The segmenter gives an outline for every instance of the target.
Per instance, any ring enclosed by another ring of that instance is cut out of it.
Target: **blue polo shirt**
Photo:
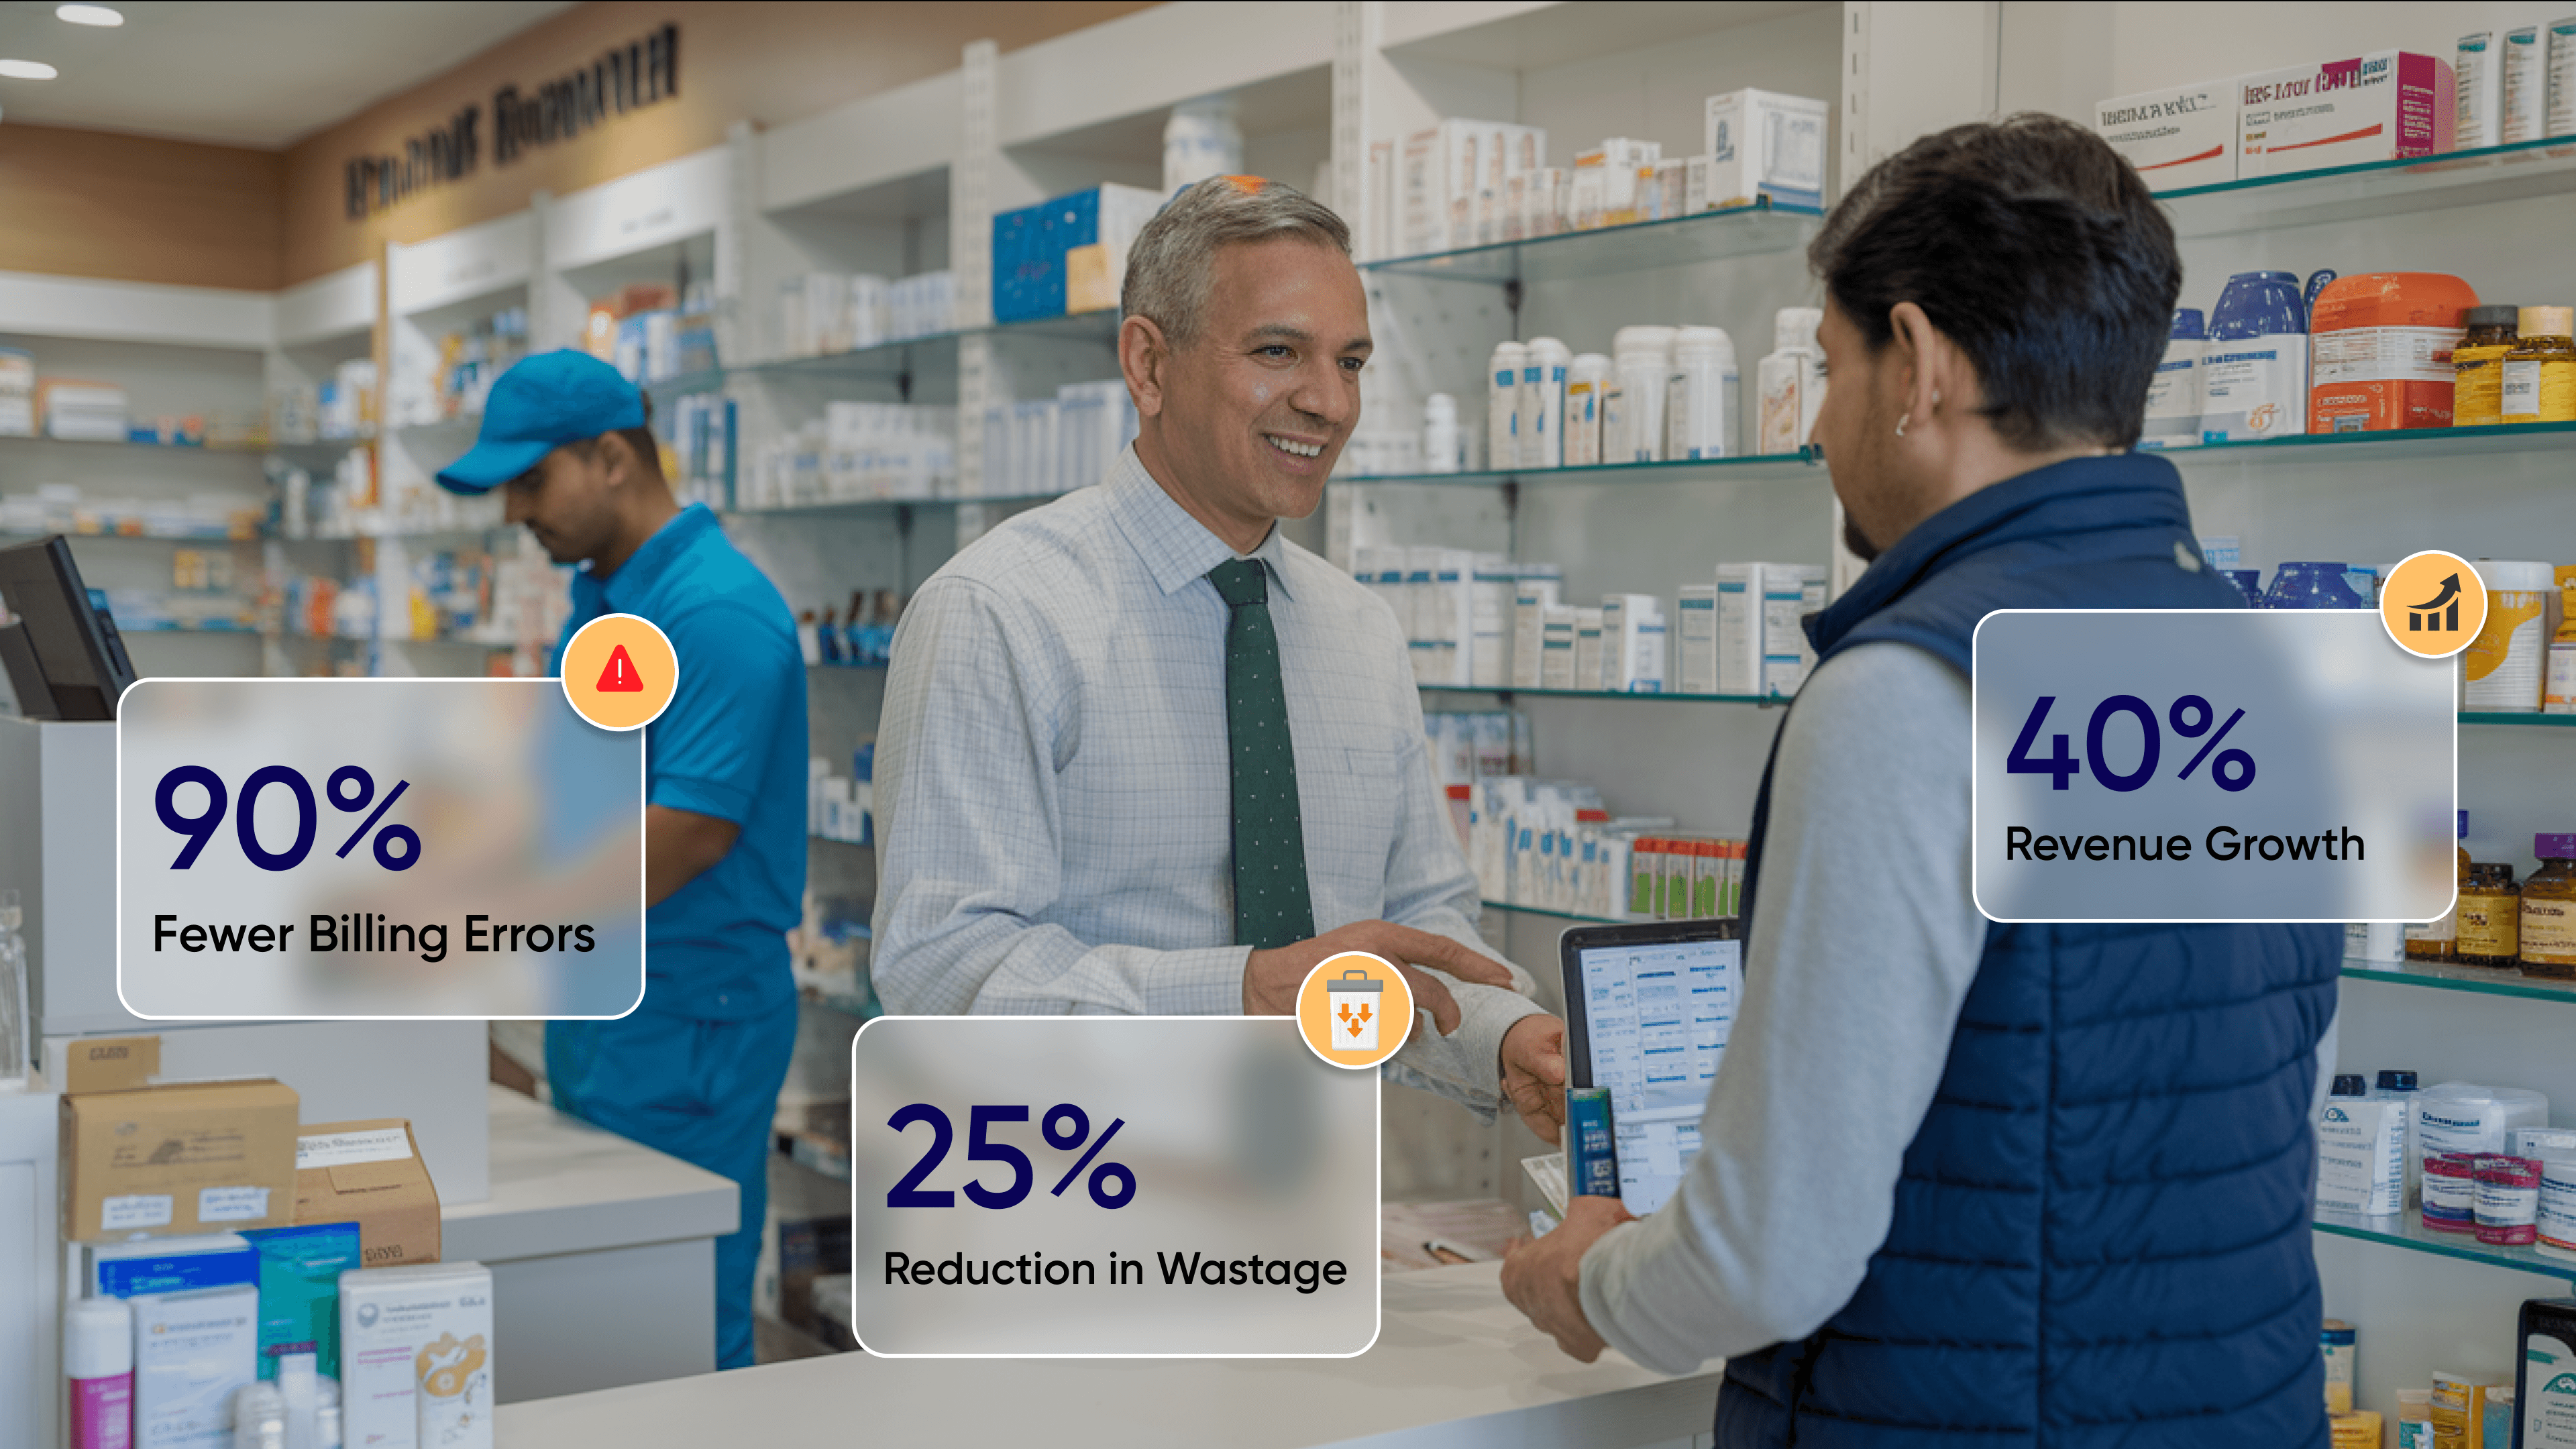
[[[646,913],[646,1014],[704,1020],[748,1020],[791,1005],[795,995],[784,934],[799,923],[806,872],[807,715],[805,674],[792,616],[778,590],[726,538],[714,513],[693,503],[668,522],[606,580],[585,569],[572,578],[572,614],[554,652],[557,661],[579,626],[606,613],[630,613],[652,622],[669,637],[680,661],[680,685],[666,712],[646,730],[648,802],[738,824],[740,837],[719,861]]]

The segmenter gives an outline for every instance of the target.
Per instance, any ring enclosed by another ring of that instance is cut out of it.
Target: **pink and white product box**
[[[2437,57],[2391,50],[2352,58],[2238,77],[2238,175],[2247,178],[2435,154],[2453,149],[2456,115],[2455,81],[2451,65]]]
[[[2161,91],[2113,98],[2095,103],[2093,128],[2159,191],[2237,180],[2238,90],[2233,79],[2195,82]]]

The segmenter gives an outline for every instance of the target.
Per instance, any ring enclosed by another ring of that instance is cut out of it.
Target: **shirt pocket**
[[[1316,888],[1319,928],[1332,918],[1373,918],[1382,910],[1390,849],[1404,805],[1401,752],[1387,747],[1348,745],[1322,752],[1321,769],[1303,792],[1311,803],[1306,818],[1306,853]]]

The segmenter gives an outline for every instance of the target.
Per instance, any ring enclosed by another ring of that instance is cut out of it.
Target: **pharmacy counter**
[[[776,1443],[841,1443],[858,1437],[886,1443],[1045,1444],[1062,1449],[1132,1449],[1217,1443],[1252,1449],[1363,1443],[1375,1446],[1585,1446],[1590,1449],[1687,1443],[1709,1431],[1719,1374],[1665,1380],[1612,1353],[1590,1367],[1570,1361],[1503,1299],[1495,1263],[1390,1275],[1384,1283],[1382,1332],[1374,1348],[1357,1359],[1113,1360],[885,1360],[851,1354],[503,1407],[497,1418],[500,1449],[611,1443],[623,1449],[689,1449],[753,1437]],[[505,1382],[518,1350],[503,1336]]]
[[[714,1239],[736,1229],[737,1190],[730,1180],[553,1111],[513,1091],[490,1088],[490,1199],[444,1209],[442,1257],[483,1262],[495,1273],[495,1335],[510,1355],[497,1387],[505,1401],[578,1393],[708,1373],[714,1365]]]

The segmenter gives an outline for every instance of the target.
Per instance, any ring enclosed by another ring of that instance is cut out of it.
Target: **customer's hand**
[[[1429,966],[1458,979],[1509,988],[1514,984],[1509,970],[1500,963],[1449,938],[1380,920],[1355,922],[1288,946],[1250,952],[1244,974],[1243,1003],[1246,1015],[1295,1015],[1299,988],[1315,966],[1343,952],[1365,952],[1386,960],[1402,972],[1417,1008],[1431,1010],[1436,1028],[1443,1036],[1455,1031],[1462,1019],[1460,1008],[1445,984],[1418,967]]]
[[[1594,1362],[1607,1345],[1585,1316],[1579,1292],[1582,1259],[1592,1244],[1618,1225],[1635,1220],[1616,1197],[1580,1196],[1571,1200],[1566,1218],[1558,1228],[1534,1240],[1516,1240],[1508,1249],[1500,1280],[1508,1300],[1554,1340],[1561,1350],[1582,1363]]]
[[[1567,1079],[1564,1021],[1554,1016],[1535,1014],[1524,1017],[1507,1030],[1500,1047],[1499,1066],[1503,1092],[1530,1131],[1551,1144],[1559,1142],[1566,1111],[1564,1091]]]

